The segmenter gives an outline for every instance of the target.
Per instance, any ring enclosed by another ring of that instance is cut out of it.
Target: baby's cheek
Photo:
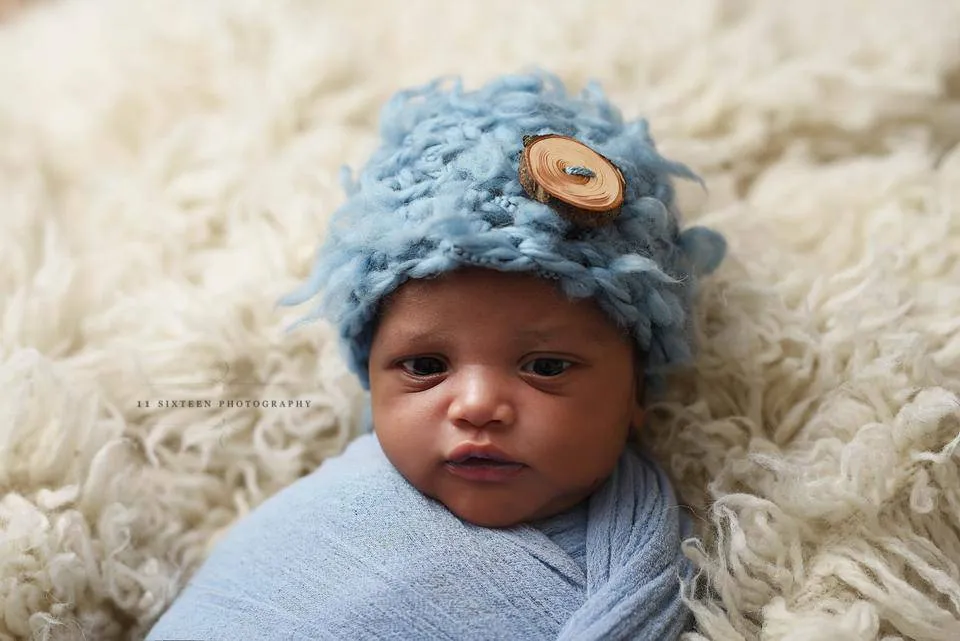
[[[560,438],[555,438],[543,445],[539,458],[539,468],[548,483],[558,491],[563,492],[593,485],[598,478],[605,478],[615,465],[618,454],[609,444],[605,438],[599,438],[595,435],[583,434],[575,434]]]
[[[560,450],[556,453],[564,458],[608,459],[612,454],[615,459],[624,444],[630,428],[631,414],[628,404],[607,402],[601,397],[595,397],[596,400],[584,399],[575,405],[559,408],[538,425],[539,440],[547,448]]]
[[[384,453],[389,461],[408,482],[422,492],[428,481],[426,470],[428,466],[426,449],[421,446],[416,438],[412,438],[402,430],[386,429],[377,428],[377,435]]]

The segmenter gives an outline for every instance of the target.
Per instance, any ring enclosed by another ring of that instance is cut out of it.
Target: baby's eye
[[[422,356],[403,360],[400,363],[401,367],[408,373],[420,377],[424,377],[436,375],[446,371],[446,365],[442,360],[436,357],[428,356]]]
[[[573,364],[570,361],[559,358],[544,357],[534,359],[523,365],[522,370],[542,377],[553,377],[558,376],[567,370]]]

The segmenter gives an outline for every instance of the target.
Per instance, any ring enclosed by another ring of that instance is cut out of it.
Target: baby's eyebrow
[[[536,343],[546,342],[555,337],[563,332],[555,329],[538,328],[536,329],[525,329],[517,331],[516,336],[517,339],[525,342]]]
[[[511,333],[511,341],[518,347],[528,349],[544,345],[556,344],[561,339],[566,345],[574,341],[580,344],[595,344],[599,341],[597,336],[578,327],[561,324],[538,327],[532,327],[517,329]],[[455,343],[461,334],[457,330],[441,329],[428,325],[416,327],[400,328],[392,330],[390,340],[392,345],[406,348],[429,345],[438,349],[445,345]]]
[[[394,330],[391,337],[394,342],[405,344],[417,344],[427,342],[442,342],[449,339],[452,336],[447,332],[426,327],[422,328],[417,328]]]
[[[596,337],[582,331],[578,329],[563,325],[551,325],[549,326],[518,330],[516,335],[517,341],[527,344],[539,344],[548,343],[561,337],[565,339],[573,338],[588,342],[596,342]]]

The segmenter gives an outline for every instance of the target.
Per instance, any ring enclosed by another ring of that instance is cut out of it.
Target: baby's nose
[[[512,378],[489,368],[474,367],[461,370],[457,375],[457,384],[448,409],[448,417],[451,422],[459,427],[503,427],[512,425],[516,417],[516,410],[513,397],[517,382]]]

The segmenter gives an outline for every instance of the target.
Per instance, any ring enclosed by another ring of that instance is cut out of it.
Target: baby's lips
[[[485,443],[481,443],[465,442],[460,444],[452,450],[446,458],[447,463],[461,464],[470,459],[477,459],[490,461],[503,464],[522,464],[491,444]]]
[[[476,457],[470,457],[456,461],[447,461],[448,465],[468,467],[501,467],[505,468],[514,467],[525,467],[522,463],[510,461],[502,461],[495,459]]]

